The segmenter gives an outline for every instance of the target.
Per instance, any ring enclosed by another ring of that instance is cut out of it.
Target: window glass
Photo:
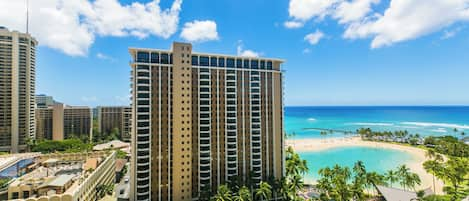
[[[137,62],[141,62],[148,63],[149,61],[149,53],[147,52],[137,52]]]
[[[248,59],[244,59],[246,60],[242,60],[244,61],[243,63],[243,65],[244,63],[243,68],[249,68],[249,60]]]
[[[169,64],[169,55],[166,53],[162,53],[161,56],[161,63],[164,64]]]
[[[260,63],[260,67],[261,69],[265,69],[265,61],[261,61]]]
[[[170,64],[174,63],[173,62],[173,56],[174,55],[170,54]]]
[[[197,66],[199,62],[198,61],[198,56],[192,56],[192,65],[193,65]]]
[[[151,63],[159,63],[159,54],[157,53],[151,53]]]
[[[256,69],[258,69],[258,61],[256,60],[252,60],[251,63],[251,68]]]
[[[209,58],[207,57],[200,57],[200,66],[209,66]]]
[[[242,60],[241,59],[237,59],[236,62],[236,67],[238,68],[242,68]]]
[[[272,68],[272,63],[273,62],[269,61],[267,63],[267,69],[271,70]]]
[[[211,57],[210,60],[210,66],[215,67],[217,66],[217,58],[215,57]]]
[[[218,61],[218,67],[225,67],[225,58],[219,58]]]
[[[228,58],[226,64],[227,62],[226,66],[227,64],[227,67],[234,67],[234,62],[235,64],[234,59],[230,58]]]

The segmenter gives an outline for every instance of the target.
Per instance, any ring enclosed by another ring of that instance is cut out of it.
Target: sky
[[[29,31],[40,42],[37,49],[36,92],[53,96],[56,100],[71,105],[129,105],[130,73],[128,47],[138,47],[168,49],[173,41],[192,42],[194,51],[261,57],[283,58],[285,105],[312,105],[316,106],[331,105],[469,105],[469,0],[235,0],[139,0],[30,0],[29,11],[30,20]],[[15,30],[26,31],[26,0],[0,0],[0,25]]]

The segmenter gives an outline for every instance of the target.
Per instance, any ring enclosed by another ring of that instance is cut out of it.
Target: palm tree
[[[298,167],[300,174],[301,172],[303,176],[304,178],[304,176],[309,170],[308,166],[307,165],[307,161],[305,160],[301,160],[301,162],[300,162]]]
[[[257,189],[255,194],[257,199],[263,200],[267,200],[271,199],[272,195],[272,188],[267,182],[261,181],[258,189]]]
[[[435,160],[431,160],[423,163],[423,166],[426,171],[432,174],[433,178],[433,191],[436,192],[435,183],[435,176],[439,171],[441,168],[441,164],[439,163]]]
[[[297,192],[303,188],[303,184],[302,177],[299,175],[294,175],[290,182],[291,182],[290,187],[291,191],[293,191],[296,196],[296,192]]]
[[[412,173],[408,172],[410,173],[406,175],[404,179],[404,182],[406,185],[407,186],[415,191],[415,188],[416,186],[421,184],[421,181],[418,175],[414,173]]]
[[[425,154],[425,156],[429,159],[431,159],[435,158],[436,154],[436,152],[432,149],[428,149]]]
[[[216,201],[231,201],[232,199],[232,193],[227,185],[220,185],[217,190],[217,194],[215,195],[213,200]]]
[[[233,201],[252,201],[252,198],[251,193],[247,187],[246,186],[242,186],[239,190],[237,194],[233,197]]]
[[[405,165],[402,165],[398,167],[397,174],[400,179],[400,183],[403,188],[406,189],[407,184],[406,179],[406,178],[409,174],[410,173],[410,169]]]
[[[364,164],[363,161],[359,161],[361,160],[357,161],[354,165],[353,170],[359,177],[363,177],[366,173],[366,169]]]
[[[391,188],[392,186],[392,184],[398,181],[399,181],[398,175],[396,171],[390,170],[388,170],[385,175],[385,179],[389,182],[390,186]]]

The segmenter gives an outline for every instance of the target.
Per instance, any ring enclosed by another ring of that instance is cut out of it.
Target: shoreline
[[[330,149],[346,147],[368,147],[386,149],[392,149],[402,151],[407,153],[413,156],[414,160],[406,163],[412,172],[417,173],[422,181],[420,185],[416,187],[416,190],[420,190],[430,188],[433,190],[433,175],[427,173],[423,167],[423,164],[427,159],[425,155],[426,151],[422,149],[414,147],[396,144],[383,142],[365,141],[358,137],[340,137],[338,138],[310,139],[289,139],[285,140],[285,145],[293,147],[295,151],[300,152],[319,152]],[[441,180],[435,178],[436,194],[443,194],[443,191],[442,191],[444,184]]]

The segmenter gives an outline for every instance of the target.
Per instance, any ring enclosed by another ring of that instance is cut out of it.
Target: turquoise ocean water
[[[296,133],[292,138],[298,139],[313,138],[325,138],[319,135],[320,131],[310,128],[320,128],[353,131],[362,127],[368,127],[374,130],[386,131],[403,130],[408,130],[411,134],[418,133],[423,136],[438,136],[449,135],[461,137],[461,132],[465,132],[469,137],[469,107],[394,107],[285,107],[285,128],[287,133]],[[301,157],[307,160],[310,171],[306,176],[307,181],[315,180],[318,176],[317,171],[321,168],[337,164],[352,167],[357,160],[362,160],[368,169],[382,173],[412,160],[412,156],[404,152],[388,149],[360,147],[345,147],[316,152],[300,152]],[[338,132],[327,135],[326,137],[340,137],[345,135]],[[453,132],[455,127],[458,132]]]

